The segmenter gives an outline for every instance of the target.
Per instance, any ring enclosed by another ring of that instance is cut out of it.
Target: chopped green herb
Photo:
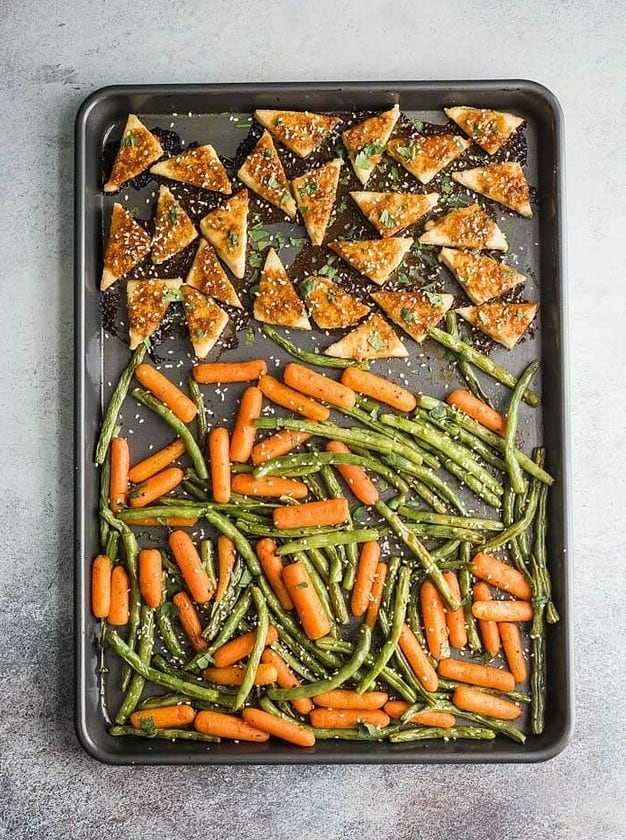
[[[177,201],[171,202],[168,212],[168,222],[171,224],[176,224],[179,220],[181,208]]]
[[[362,169],[372,169],[374,165],[372,158],[382,153],[385,149],[385,145],[376,140],[365,145],[355,156],[355,167]]]
[[[300,188],[301,193],[304,192],[309,196],[313,196],[320,190],[320,186],[318,182],[315,178],[310,178],[305,184],[302,188]]]
[[[300,286],[300,291],[303,297],[308,297],[313,291],[315,287],[315,281],[309,278],[303,281]]]
[[[379,222],[386,227],[389,228],[393,227],[394,223],[394,219],[392,215],[386,209],[381,212],[379,218]]]
[[[282,126],[284,125],[284,121],[281,117],[277,117],[274,121],[274,125],[278,127]]]
[[[267,180],[267,186],[271,189],[278,190],[283,189],[283,182],[282,184],[273,173]]]
[[[370,333],[367,339],[367,342],[375,351],[379,352],[383,350],[385,345],[383,341],[377,331],[373,331],[375,332]]]
[[[453,182],[452,178],[448,175],[442,176],[440,184],[442,193],[445,195],[449,195],[452,191],[453,187]]]
[[[296,584],[296,589],[307,589],[308,587],[308,583],[305,581],[301,581],[300,583]]]
[[[413,147],[410,143],[409,145],[401,146],[399,145],[395,147],[395,151],[402,157],[407,160],[412,160],[414,153]]]
[[[182,301],[182,291],[178,288],[168,288],[163,291],[162,295],[162,299],[169,302]]]
[[[325,293],[325,296],[328,303],[334,303],[336,296],[335,291],[332,289],[327,289]]]
[[[197,328],[193,330],[193,337],[199,340],[207,336],[207,331],[201,328]]]
[[[401,316],[402,320],[406,322],[410,322],[414,320],[413,312],[407,307],[403,306],[401,309]]]
[[[143,734],[148,737],[155,737],[156,733],[156,728],[153,716],[145,717],[142,716],[140,723],[140,728]]]
[[[247,326],[244,332],[244,336],[245,342],[247,347],[249,347],[254,343],[255,337],[255,332],[253,326]]]
[[[252,251],[248,258],[248,263],[250,267],[255,268],[260,268],[263,261],[260,253]]]
[[[134,219],[138,216],[139,212],[139,208],[138,206],[134,206],[128,211],[130,216]]]
[[[271,148],[267,148],[263,150],[263,157],[267,159],[271,159],[273,155]]]
[[[381,735],[381,729],[378,727],[368,722],[360,721],[357,726],[357,730],[364,734],[376,737]]]
[[[477,314],[477,318],[482,324],[488,323],[488,317],[484,311],[480,310],[479,310]]]
[[[139,139],[133,132],[129,132],[123,137],[122,141],[122,145],[126,147],[135,147],[139,146]]]
[[[422,131],[424,126],[424,125],[423,121],[417,118],[414,118],[410,120],[411,125],[418,131]]]
[[[329,264],[323,266],[319,269],[318,274],[327,277],[331,279],[335,278],[337,274],[337,269],[333,267]]]
[[[232,247],[238,247],[240,239],[239,234],[232,230],[227,233],[227,238],[229,242]]]
[[[447,416],[447,411],[445,407],[441,404],[437,404],[436,406],[429,410],[429,414],[434,420],[438,421],[445,420]]]

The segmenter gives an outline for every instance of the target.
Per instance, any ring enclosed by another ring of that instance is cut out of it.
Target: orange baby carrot
[[[463,608],[460,607],[455,610],[446,609],[446,621],[450,643],[453,647],[460,648],[466,647],[467,643],[467,632],[464,615]],[[458,579],[456,573],[452,571],[444,572],[444,578],[448,584],[449,588],[460,604],[462,600]]]
[[[264,742],[269,739],[269,734],[250,725],[237,716],[215,711],[204,710],[198,712],[194,721],[195,730],[204,734],[243,741]]]
[[[259,381],[259,387],[262,393],[274,403],[312,420],[325,421],[330,415],[330,410],[321,404],[291,388],[270,375],[263,375]]]
[[[130,456],[128,443],[126,439],[118,437],[114,437],[111,442],[110,451],[110,471],[109,494],[109,505],[111,510],[115,513],[123,509],[127,503],[128,495]]]
[[[264,439],[254,446],[251,455],[252,463],[257,466],[267,461],[289,453],[308,440],[312,436],[308,433],[291,431],[284,429]]]
[[[198,522],[197,518],[179,517],[166,517],[162,519],[154,517],[146,517],[141,519],[135,519],[128,523],[132,527],[140,527],[161,526],[164,524],[169,527],[193,527]]]
[[[262,654],[261,661],[264,663],[273,665],[276,669],[277,673],[277,679],[276,681],[280,688],[291,688],[299,686],[301,683],[282,658],[274,651],[270,648],[266,648]],[[300,714],[305,715],[309,713],[313,707],[313,701],[309,698],[301,698],[290,701],[292,705]]]
[[[344,369],[341,378],[341,382],[353,390],[405,412],[409,412],[416,408],[417,402],[415,397],[409,391],[386,379],[377,375],[351,367]]]
[[[213,497],[215,501],[221,504],[226,504],[230,501],[231,489],[230,460],[230,443],[228,429],[221,427],[215,427],[209,432],[208,439],[209,459]]]
[[[362,467],[355,465],[337,465],[337,469],[355,497],[365,505],[375,504],[379,499],[379,492],[375,485],[368,476],[366,472]],[[332,440],[327,442],[326,446],[326,450],[330,452],[341,453],[350,453],[349,449],[343,442]]]
[[[206,649],[208,645],[206,641],[201,635],[202,627],[196,610],[192,602],[187,593],[182,591],[175,594],[173,598],[173,602],[179,610],[179,618],[181,625],[193,648],[197,653]]]
[[[492,688],[502,691],[513,691],[515,686],[515,680],[511,673],[497,668],[472,662],[447,658],[440,661],[438,667],[439,675],[445,678],[488,688]]]
[[[112,566],[111,561],[108,556],[101,554],[94,559],[92,566],[91,589],[92,614],[97,618],[106,618],[109,614],[111,603],[111,584]]]
[[[438,677],[428,657],[422,648],[418,640],[408,625],[404,624],[402,628],[399,641],[399,645],[414,673],[417,678],[426,690],[431,691],[436,691],[438,687]]]
[[[169,536],[169,544],[177,564],[180,570],[186,585],[194,600],[200,604],[208,602],[213,594],[213,588],[210,580],[204,568],[200,557],[189,535],[185,531],[175,530]]]
[[[532,620],[534,611],[531,603],[527,601],[515,600],[500,601],[492,600],[475,602],[472,607],[472,613],[475,618],[498,622],[502,621],[507,622],[523,622]]]
[[[273,715],[259,709],[249,707],[244,709],[242,713],[247,723],[278,738],[302,747],[312,747],[315,743],[315,735],[303,726],[294,722]]]
[[[319,526],[329,526],[338,525],[346,521],[349,517],[349,507],[346,498],[341,498],[311,502],[303,504],[275,508],[272,513],[274,525],[278,528],[285,528]]]
[[[379,709],[374,710],[360,709],[315,708],[310,713],[309,717],[312,725],[317,728],[333,729],[356,728],[359,723],[367,723],[382,729],[390,724],[389,716]]]
[[[226,363],[207,363],[197,364],[192,370],[195,381],[202,384],[233,383],[258,380],[262,375],[267,374],[267,363],[263,360],[251,360],[246,362]]]
[[[455,718],[451,713],[434,710],[425,709],[415,713],[409,720],[410,723],[439,728],[452,728],[455,724]],[[400,718],[411,705],[406,701],[395,700],[387,702],[384,707],[384,711],[392,718]]]
[[[232,665],[225,667],[211,667],[204,670],[203,675],[204,679],[210,682],[223,685],[236,686],[242,685],[246,672],[245,668]],[[277,678],[277,672],[275,667],[270,664],[260,663],[257,668],[254,681],[254,685],[267,685],[276,682]]]
[[[460,709],[503,720],[514,720],[520,717],[522,713],[521,709],[510,700],[485,693],[477,689],[466,686],[460,686],[455,689],[452,698],[453,704]]]
[[[246,389],[242,396],[237,417],[232,435],[230,447],[230,460],[239,463],[244,463],[249,459],[254,443],[256,431],[253,421],[260,416],[262,409],[262,391],[254,385]]]
[[[506,428],[506,421],[504,417],[470,392],[466,390],[455,390],[448,395],[446,403],[462,411],[487,428],[503,436]]]
[[[313,585],[307,570],[301,562],[296,562],[284,568],[282,577],[284,583],[297,611],[306,635],[311,639],[318,639],[328,634],[330,630],[330,623],[325,609]]]
[[[236,558],[236,549],[234,544],[229,538],[224,535],[220,534],[217,540],[218,566],[218,583],[215,595],[215,603],[220,602],[226,593]]]
[[[142,363],[135,370],[135,377],[144,387],[171,409],[174,414],[184,423],[190,423],[197,414],[197,408],[194,402],[186,395],[165,376],[150,365]]]
[[[388,700],[388,693],[380,691],[367,691],[361,694],[355,691],[344,689],[336,689],[315,696],[313,699],[316,705],[336,709],[367,710],[374,710],[382,708]]]
[[[256,543],[256,551],[260,564],[267,579],[270,585],[284,610],[293,610],[293,603],[282,580],[282,573],[284,568],[284,564],[281,556],[276,553],[276,544],[274,540],[270,538],[263,538]]]
[[[356,401],[356,396],[353,390],[341,383],[297,363],[288,363],[285,368],[283,374],[284,382],[292,388],[317,400],[321,400],[335,406],[346,408],[354,408]]]
[[[130,481],[138,484],[150,478],[158,473],[184,454],[186,450],[184,442],[180,439],[177,439],[157,452],[141,461],[130,469],[129,474]]]
[[[308,494],[308,487],[302,482],[296,480],[274,476],[262,478],[256,478],[251,474],[239,474],[232,477],[231,484],[233,492],[240,494],[260,497],[277,498],[281,496],[288,496],[295,499],[304,499]]]
[[[136,711],[130,715],[130,720],[133,727],[137,728],[141,728],[142,724],[150,722],[156,728],[176,728],[190,724],[194,721],[196,714],[195,710],[188,704],[180,704],[153,708]]]
[[[363,544],[360,553],[356,576],[351,598],[351,610],[353,615],[358,617],[366,613],[369,604],[376,573],[380,558],[380,544],[376,541],[371,541]]]
[[[223,645],[216,650],[213,657],[214,664],[218,667],[225,667],[233,664],[248,656],[253,648],[257,634],[254,630],[233,639]],[[275,627],[270,625],[266,634],[265,645],[271,644],[277,640],[277,632]]]
[[[500,648],[500,637],[497,624],[493,621],[479,620],[478,623],[483,645],[492,658],[498,655]],[[474,601],[491,601],[491,594],[488,585],[482,582],[479,582],[473,585],[473,597]]]
[[[369,601],[365,617],[365,623],[373,629],[378,617],[378,613],[382,597],[387,570],[387,565],[380,561],[377,565],[375,573]]]
[[[473,557],[470,570],[474,576],[522,600],[530,600],[532,596],[532,590],[525,576],[516,569],[493,556],[483,552],[479,552]]]
[[[117,565],[112,569],[111,580],[111,594],[110,607],[108,615],[108,624],[116,626],[122,626],[127,624],[129,619],[129,595],[130,583],[128,574],[125,568],[121,565]]]
[[[505,656],[509,669],[513,675],[516,683],[521,683],[526,681],[528,674],[526,662],[524,656],[520,631],[516,624],[507,622],[502,622],[497,625],[500,635]]]
[[[435,586],[427,578],[420,588],[420,601],[426,639],[429,651],[436,659],[441,659],[446,653],[448,631],[446,621],[446,613],[444,603]]]
[[[174,467],[170,467],[160,472],[138,485],[134,486],[130,492],[130,504],[132,508],[142,508],[169,492],[181,484],[184,479],[184,472],[180,468]]]
[[[154,609],[160,605],[162,597],[162,562],[160,552],[155,549],[145,549],[140,551],[138,563],[138,579],[140,592],[146,604]]]

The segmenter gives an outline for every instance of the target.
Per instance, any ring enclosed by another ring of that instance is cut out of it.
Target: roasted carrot
[[[200,557],[189,535],[185,531],[175,530],[169,536],[169,544],[177,564],[180,570],[186,585],[194,600],[200,604],[208,602],[213,594],[213,588],[210,580],[204,568]]]
[[[414,410],[417,404],[416,398],[409,391],[382,377],[353,367],[348,367],[343,372],[341,378],[342,383],[355,391],[391,406],[400,411],[407,412]]]
[[[522,600],[530,600],[532,596],[532,590],[524,575],[516,569],[493,556],[483,552],[479,552],[473,557],[470,570],[474,576]]]
[[[138,463],[129,470],[129,478],[131,482],[138,484],[150,478],[158,473],[184,454],[186,450],[184,442],[179,438],[157,452]]]
[[[402,628],[399,641],[399,645],[415,675],[422,685],[428,691],[436,691],[438,687],[438,677],[428,657],[422,648],[418,640],[408,625],[404,624]]]
[[[462,411],[487,428],[503,436],[506,428],[506,421],[504,417],[470,392],[466,390],[455,390],[448,395],[447,400],[448,404]]]
[[[343,408],[354,408],[356,401],[356,395],[354,391],[345,385],[297,363],[288,363],[285,368],[283,374],[283,381],[292,388],[315,399]]]
[[[213,660],[216,667],[225,667],[233,664],[248,656],[252,650],[256,637],[256,631],[251,631],[235,638],[218,648],[214,653]],[[277,640],[277,632],[275,627],[270,625],[266,634],[265,645],[271,644]]]
[[[519,628],[516,624],[507,622],[502,622],[497,625],[500,635],[505,656],[509,669],[513,675],[516,683],[521,683],[526,681],[528,674],[526,662],[523,651],[521,636]]]
[[[387,570],[387,565],[382,562],[378,562],[375,573],[369,601],[365,617],[365,623],[373,629],[377,621],[379,609],[382,597]]]
[[[277,498],[281,496],[288,496],[295,499],[305,499],[309,492],[307,486],[302,482],[291,479],[271,476],[264,478],[256,478],[251,474],[239,474],[232,477],[231,484],[233,492],[240,494],[260,497]]]
[[[376,503],[379,499],[379,492],[375,485],[368,476],[366,472],[362,467],[355,465],[337,465],[337,469],[343,479],[348,485],[355,497],[365,505],[371,505]],[[326,450],[330,452],[341,453],[349,453],[350,449],[342,442],[333,440],[329,440],[326,445]]]
[[[251,455],[252,463],[257,466],[267,461],[289,453],[308,440],[312,436],[308,433],[287,430],[283,430],[264,439],[253,447]]]
[[[336,709],[365,710],[374,710],[382,708],[388,700],[388,693],[380,691],[367,691],[361,694],[355,691],[344,689],[336,689],[314,696],[313,700],[316,705]]]
[[[163,518],[149,517],[138,519],[134,519],[127,524],[137,527],[141,526],[145,527],[156,526],[161,526],[164,524],[169,527],[192,527],[197,524],[197,518],[179,517],[167,517]]]
[[[138,579],[140,592],[146,604],[154,609],[160,605],[162,597],[162,562],[160,552],[156,549],[144,549],[139,553],[138,568]]]
[[[475,618],[498,622],[502,621],[507,622],[524,622],[532,620],[534,612],[532,604],[528,601],[516,600],[498,601],[497,600],[475,602],[472,607],[472,613]]]
[[[509,700],[483,692],[477,689],[466,686],[458,686],[452,696],[453,703],[460,709],[503,720],[515,720],[521,716],[522,711],[516,704]]]
[[[118,437],[114,437],[111,442],[110,449],[110,470],[109,493],[109,505],[112,512],[118,512],[126,506],[128,498],[130,456],[128,443],[126,439]]]
[[[259,381],[259,387],[262,393],[274,403],[297,413],[311,420],[326,421],[330,415],[330,410],[325,406],[291,388],[270,375],[263,375]]]
[[[256,551],[260,564],[267,579],[270,585],[284,610],[293,610],[293,603],[289,594],[282,580],[282,573],[284,568],[284,564],[281,556],[276,553],[276,542],[270,538],[263,538],[256,543]]]
[[[296,562],[284,568],[282,576],[284,583],[297,611],[306,635],[311,639],[318,639],[328,634],[330,630],[330,624],[328,616],[320,599],[316,592],[306,568],[301,562]]]
[[[341,498],[311,502],[303,504],[275,508],[272,513],[274,525],[278,528],[285,528],[338,525],[346,521],[349,517],[349,507],[346,498]]]
[[[230,460],[239,463],[245,463],[249,458],[253,447],[256,434],[256,429],[253,422],[260,416],[262,409],[262,391],[254,385],[244,391],[240,403],[237,417],[231,438],[230,449]]]
[[[142,508],[169,492],[181,484],[184,479],[184,472],[180,468],[174,467],[170,467],[160,472],[138,485],[134,486],[130,492],[130,504],[132,508]]]
[[[204,710],[198,712],[194,721],[195,729],[199,732],[209,735],[242,741],[263,742],[269,740],[269,734],[250,725],[237,716],[215,711]]]
[[[440,661],[438,667],[439,675],[445,678],[488,688],[492,688],[502,691],[513,691],[515,686],[515,681],[511,673],[497,668],[468,661],[447,658]]]
[[[120,565],[115,565],[112,571],[111,578],[111,593],[110,608],[108,614],[108,624],[116,626],[122,626],[127,624],[129,619],[130,583],[128,574],[125,568]]]
[[[347,729],[356,728],[359,723],[366,723],[382,729],[390,724],[390,718],[385,712],[378,709],[373,710],[357,709],[315,708],[310,713],[309,717],[312,725],[317,728],[332,729]]]
[[[420,602],[424,625],[424,630],[429,651],[437,660],[446,655],[448,630],[447,630],[445,606],[440,594],[430,580],[426,579],[420,589]]]
[[[312,747],[315,743],[315,735],[303,726],[294,722],[273,715],[259,709],[249,707],[244,709],[242,714],[246,722],[252,726],[278,738],[302,747]]]
[[[135,376],[142,385],[169,408],[182,422],[189,423],[194,419],[197,413],[197,405],[165,376],[150,365],[142,363],[135,370]]]
[[[233,665],[225,667],[211,667],[204,670],[203,675],[204,679],[210,682],[223,685],[236,686],[240,686],[244,679],[246,672],[245,668]],[[277,681],[277,672],[275,667],[270,664],[260,663],[256,671],[254,681],[254,685],[267,685]]]
[[[180,623],[192,646],[195,651],[199,652],[206,649],[208,645],[206,641],[201,634],[202,630],[202,626],[196,610],[191,600],[186,592],[177,592],[173,598],[173,602],[178,609]]]
[[[467,630],[466,628],[463,607],[459,607],[457,610],[446,609],[446,622],[448,631],[449,641],[452,646],[458,648],[464,648],[467,644]],[[458,579],[456,573],[452,571],[444,572],[444,578],[448,584],[450,590],[460,604],[462,600]]]
[[[215,602],[218,603],[222,600],[227,590],[231,575],[236,559],[236,549],[234,544],[229,538],[224,535],[220,534],[217,540],[218,566],[218,582],[217,589],[215,593]]]
[[[439,728],[452,728],[455,724],[455,718],[451,713],[434,710],[425,709],[415,713],[409,720],[410,723]],[[396,700],[392,700],[387,702],[384,706],[384,711],[392,718],[400,718],[407,710],[411,704],[406,701]]]
[[[281,657],[274,651],[270,648],[266,648],[262,654],[261,661],[267,664],[271,664],[276,668],[277,674],[277,683],[280,688],[292,688],[300,685],[300,681]],[[313,701],[309,698],[299,698],[291,701],[292,705],[300,714],[305,715],[309,713],[313,707]]]
[[[91,589],[92,613],[97,618],[106,618],[109,614],[111,603],[111,586],[112,566],[110,558],[103,554],[96,556],[92,564]]]
[[[220,504],[226,504],[230,501],[231,487],[230,462],[230,443],[228,430],[223,427],[215,427],[209,432],[208,439],[209,461],[213,499]]]
[[[246,362],[226,363],[204,363],[196,365],[193,369],[193,374],[195,381],[202,384],[233,383],[258,380],[262,375],[267,374],[267,363],[263,360],[251,360]]]
[[[141,728],[142,724],[152,723],[155,728],[176,728],[190,724],[194,721],[196,714],[195,710],[189,705],[185,704],[178,704],[147,709],[134,712],[129,716],[133,727],[137,728]]]
[[[478,623],[483,645],[492,658],[498,655],[500,648],[500,637],[497,624],[493,621],[479,620]],[[483,582],[478,582],[473,587],[473,597],[474,601],[491,601],[491,594],[488,585]]]
[[[356,576],[351,598],[351,610],[353,615],[358,617],[366,613],[370,603],[370,599],[380,558],[380,544],[376,541],[371,541],[363,544],[360,552]]]

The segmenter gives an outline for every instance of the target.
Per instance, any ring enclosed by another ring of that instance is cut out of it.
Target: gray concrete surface
[[[616,838],[624,835],[623,681],[624,595],[624,379],[626,294],[623,273],[624,213],[624,28],[626,9],[623,0],[557,3],[546,0],[420,3],[414,0],[307,2],[159,2],[116,0],[0,0],[0,279],[0,453],[0,836],[10,838],[203,838],[207,837],[348,838]],[[462,78],[531,77],[553,88],[566,113],[572,346],[577,723],[571,747],[547,765],[522,767],[388,767],[117,769],[98,765],[79,749],[72,728],[71,464],[72,460],[72,122],[80,101],[95,88],[115,82]]]

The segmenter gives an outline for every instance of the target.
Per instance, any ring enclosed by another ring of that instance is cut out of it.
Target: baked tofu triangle
[[[342,161],[337,158],[299,177],[293,179],[292,184],[293,191],[308,234],[313,245],[321,245],[329,222],[335,200]]]
[[[177,181],[193,185],[207,190],[220,192],[228,195],[232,194],[232,188],[225,169],[212,145],[209,144],[190,149],[180,154],[162,161],[151,167],[151,173]]]
[[[152,251],[151,257],[154,264],[160,264],[168,260],[181,251],[197,238],[198,234],[192,221],[175,197],[166,186],[160,185],[155,216],[155,229],[151,245]]]
[[[121,204],[115,203],[113,207],[107,244],[104,257],[104,266],[101,281],[101,291],[105,291],[117,280],[124,276],[140,263],[149,252],[150,248],[150,236],[145,230]]]
[[[287,148],[300,157],[304,158],[310,155],[342,121],[339,117],[308,112],[272,110],[255,110],[255,119]]]
[[[330,346],[324,351],[325,355],[359,361],[367,359],[399,357],[400,358],[408,356],[408,352],[389,323],[380,314],[374,313],[368,317],[365,321],[338,341]]]
[[[350,195],[364,215],[382,237],[387,238],[393,236],[403,229],[415,223],[435,206],[439,197],[438,193],[423,194],[400,192],[383,192],[353,191]]]
[[[391,319],[416,341],[420,343],[426,338],[429,329],[436,326],[453,304],[454,296],[450,294],[420,290],[412,292],[406,291],[384,291],[372,293],[372,297]]]
[[[248,187],[264,199],[284,212],[292,219],[296,214],[296,205],[291,192],[289,183],[271,136],[268,131],[264,131],[258,142],[250,154],[245,159],[237,174],[240,180]]]
[[[274,249],[270,247],[261,274],[258,293],[255,298],[253,313],[255,318],[259,321],[273,325],[308,330],[312,329],[304,307],[278,255]]]
[[[418,243],[439,246],[445,246],[453,248],[479,249],[499,250],[504,252],[508,251],[508,244],[502,231],[486,212],[477,203],[466,207],[452,210],[442,218],[436,221],[432,220],[425,225],[425,233],[419,237]]]
[[[140,343],[152,335],[162,321],[171,302],[181,300],[180,287],[183,281],[179,278],[168,279],[130,280],[127,285],[127,297],[130,345],[131,350],[137,348]]]
[[[184,284],[181,288],[185,316],[194,351],[198,358],[205,358],[213,347],[223,331],[228,321],[228,315],[216,303],[196,289]]]
[[[443,169],[456,159],[472,144],[458,135],[446,134],[439,135],[421,135],[411,138],[396,138],[388,143],[387,153],[413,175],[423,184],[427,184]]]
[[[214,248],[206,240],[201,239],[191,268],[186,279],[187,285],[196,289],[206,295],[231,306],[241,308],[242,304],[237,293],[218,258]]]
[[[116,192],[125,183],[143,172],[163,155],[163,149],[157,139],[134,114],[129,114],[109,179],[104,186],[104,192],[109,193]]]
[[[245,271],[248,219],[248,193],[247,189],[242,189],[218,207],[206,214],[200,223],[200,228],[203,235],[215,249],[220,258],[238,279],[243,279]]]
[[[525,282],[525,276],[515,270],[512,266],[505,264],[486,256],[448,248],[442,248],[439,254],[439,260],[451,271],[470,299],[476,304],[481,304],[505,294]]]
[[[498,301],[481,305],[461,308],[456,310],[464,319],[491,338],[504,346],[509,350],[513,348],[528,329],[539,308],[539,303],[523,303]]]
[[[482,148],[491,155],[497,152],[508,140],[524,121],[524,119],[509,113],[486,109],[459,106],[444,109],[447,116],[451,119]]]
[[[397,104],[391,109],[368,119],[342,133],[342,139],[355,173],[360,182],[365,186],[371,174],[380,162],[387,143],[399,117],[400,111],[399,106]]]
[[[337,240],[329,243],[328,247],[336,253],[346,262],[363,275],[375,283],[382,285],[400,264],[413,243],[413,238],[391,237],[386,239],[357,241]]]
[[[519,163],[515,162],[506,162],[490,164],[484,167],[479,167],[452,173],[452,178],[459,183],[497,202],[527,218],[532,218],[532,210],[529,198],[529,186],[525,175]]]
[[[320,329],[333,329],[349,327],[356,323],[369,312],[370,308],[345,291],[341,286],[325,277],[321,276],[311,276],[301,283],[299,289],[304,299],[310,315]]]

